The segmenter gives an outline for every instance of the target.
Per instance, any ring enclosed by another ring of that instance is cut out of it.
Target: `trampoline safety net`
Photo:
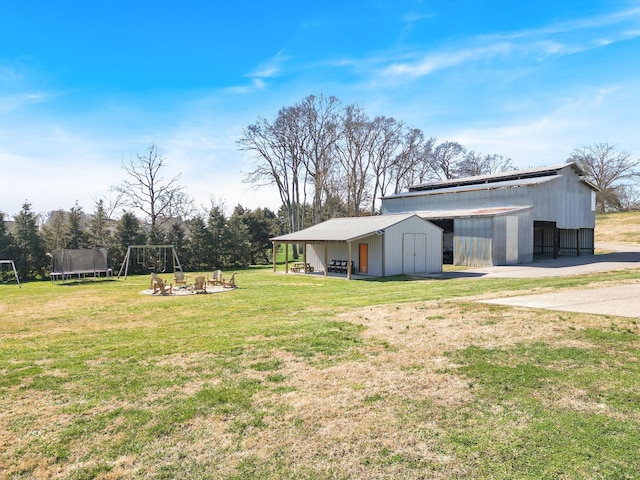
[[[83,275],[92,274],[96,275],[102,273],[108,274],[111,271],[108,266],[107,257],[108,249],[97,247],[90,249],[57,249],[52,252],[51,270],[51,274],[63,277],[74,275]]]

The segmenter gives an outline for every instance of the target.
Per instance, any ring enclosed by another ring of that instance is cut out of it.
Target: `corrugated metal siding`
[[[308,244],[307,255],[307,261],[315,270],[324,272],[325,268],[324,261],[324,249],[327,248],[327,259],[330,263],[333,260],[348,260],[348,244],[344,242],[329,242],[320,244]],[[377,276],[382,276],[382,236],[373,235],[359,240],[352,243],[352,259],[356,272],[360,271],[359,256],[359,244],[368,244],[368,275]]]
[[[518,263],[527,263],[533,261],[533,257],[534,239],[532,211],[531,210],[523,212],[518,215],[518,225],[519,231],[518,240],[519,244],[518,251]]]
[[[477,266],[486,266],[493,265],[493,217],[485,218],[480,217],[474,218],[454,219],[454,265]]]
[[[448,193],[437,195],[414,196],[403,198],[397,198],[383,199],[382,206],[382,212],[386,214],[423,211],[428,210],[444,210],[469,209],[511,206],[531,206],[533,201],[531,194],[532,187],[515,187],[490,190],[482,190],[466,192]],[[547,184],[557,183],[554,181]]]
[[[305,257],[306,262],[310,264],[314,269],[314,271],[324,271],[324,245],[320,244],[308,244]]]
[[[506,216],[506,255],[505,264],[513,264],[518,263],[519,257],[519,239],[518,216]]]
[[[327,250],[328,261],[334,260],[347,260],[348,254],[347,244],[342,242],[327,242],[325,243],[321,243],[307,244],[306,258],[306,262],[310,264],[314,269],[314,271],[320,271],[324,272],[325,268],[324,262],[324,258],[325,247]]]
[[[492,254],[491,261],[493,265],[503,265],[507,263],[508,236],[507,227],[507,216],[493,217],[492,228],[493,226],[492,243]]]
[[[562,229],[595,228],[595,211],[592,204],[592,197],[593,191],[581,181],[577,175],[568,172],[558,177],[558,183],[554,182],[547,184],[540,185],[535,189],[534,204],[534,219],[540,221],[557,222],[557,227]]]
[[[359,244],[368,244],[368,271],[367,275],[376,276],[382,276],[382,253],[383,235],[374,235],[365,238],[353,243],[352,248],[352,254],[357,273],[360,271],[359,252]]]
[[[508,265],[533,261],[533,231],[531,227],[532,223],[530,211],[525,211],[512,215],[494,217],[494,232],[492,249],[493,257],[492,259],[493,265]]]
[[[592,200],[593,191],[582,182],[571,166],[567,165],[550,181],[532,185],[515,187],[473,191],[463,191],[448,193],[389,198],[382,199],[382,213],[398,213],[441,210],[472,209],[511,206],[533,206],[535,220],[557,222],[559,228],[595,228],[595,213]]]

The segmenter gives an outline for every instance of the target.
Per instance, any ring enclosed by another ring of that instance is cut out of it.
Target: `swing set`
[[[124,278],[127,278],[130,263],[135,262],[136,267],[144,269],[151,273],[166,273],[168,268],[171,268],[171,273],[182,272],[182,268],[174,245],[129,245],[125,257],[117,277],[119,279],[124,270]]]
[[[12,260],[0,260],[0,279],[1,279],[3,283],[8,284],[9,280],[5,280],[5,273],[3,267],[3,265],[8,265],[13,270],[13,274],[18,285],[20,289],[22,287],[21,286],[15,265],[14,261]],[[6,275],[10,275],[10,273]]]

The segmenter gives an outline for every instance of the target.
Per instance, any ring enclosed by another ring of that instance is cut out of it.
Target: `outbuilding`
[[[323,272],[325,276],[332,272],[345,274],[348,279],[353,275],[377,277],[404,274],[431,273],[442,271],[442,247],[443,233],[441,228],[413,213],[359,217],[335,218],[297,232],[272,238],[274,263],[273,267],[276,272],[276,250],[278,245],[298,244],[303,245],[303,259],[301,263],[303,271]],[[289,272],[289,259],[287,255],[284,271]]]
[[[451,257],[448,263],[470,266],[502,265],[532,262],[535,256],[555,257],[594,254],[595,200],[596,187],[585,179],[583,172],[575,162],[560,165],[471,177],[413,186],[406,192],[384,197],[381,204],[382,214],[416,214],[441,227],[444,232],[444,255]]]

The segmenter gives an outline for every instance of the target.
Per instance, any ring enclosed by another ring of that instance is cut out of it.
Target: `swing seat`
[[[180,284],[182,285],[186,285],[187,283],[186,277],[182,271],[176,271],[174,274],[174,282],[176,285]]]

